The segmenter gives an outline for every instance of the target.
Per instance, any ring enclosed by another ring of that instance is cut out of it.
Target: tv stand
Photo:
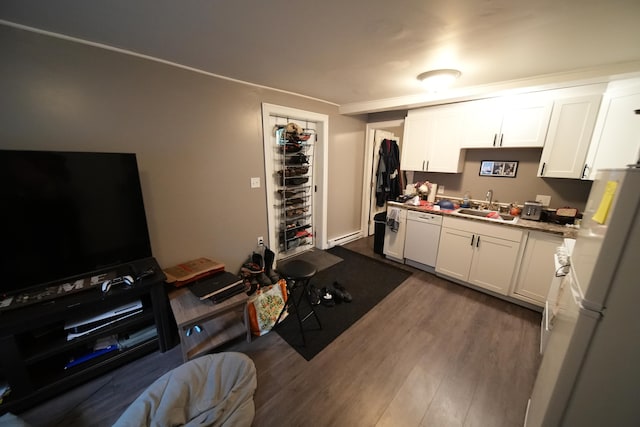
[[[6,381],[12,390],[0,405],[0,414],[7,412],[18,413],[65,390],[156,350],[167,351],[172,343],[168,301],[164,285],[164,274],[153,257],[126,264],[135,272],[154,271],[129,286],[113,286],[108,293],[102,293],[100,286],[92,287],[42,302],[0,312],[0,383]],[[109,312],[133,301],[140,301],[142,306],[135,314],[125,316],[70,340],[65,325],[77,320]],[[96,343],[115,339],[118,343],[118,347],[109,351],[96,351]]]

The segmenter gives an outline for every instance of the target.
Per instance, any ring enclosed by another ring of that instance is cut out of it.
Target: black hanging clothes
[[[385,139],[381,143],[379,151],[379,161],[377,169],[376,186],[376,205],[380,207],[384,206],[387,200],[395,200],[398,196],[402,194],[402,188],[403,186],[400,171],[399,148],[395,140]]]

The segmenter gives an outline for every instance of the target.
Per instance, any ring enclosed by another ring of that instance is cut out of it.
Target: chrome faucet
[[[492,207],[493,194],[493,190],[491,189],[489,189],[486,194],[485,199],[486,202],[488,202],[488,208],[491,209]]]

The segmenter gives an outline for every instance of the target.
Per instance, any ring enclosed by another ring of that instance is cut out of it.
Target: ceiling
[[[226,0],[173,1],[169,0],[3,0],[0,4],[0,23],[33,29],[147,56],[215,75],[298,94],[334,103],[346,114],[386,110],[429,103],[434,100],[462,98],[502,89],[624,76],[640,72],[640,0],[411,0]],[[415,77],[422,72],[439,68],[457,68],[463,72],[452,91],[438,94],[425,94]]]

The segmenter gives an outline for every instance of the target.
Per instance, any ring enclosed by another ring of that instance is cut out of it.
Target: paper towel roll
[[[435,183],[431,183],[431,187],[430,191],[428,195],[427,201],[432,203],[435,202],[435,198],[437,191],[437,184]]]

